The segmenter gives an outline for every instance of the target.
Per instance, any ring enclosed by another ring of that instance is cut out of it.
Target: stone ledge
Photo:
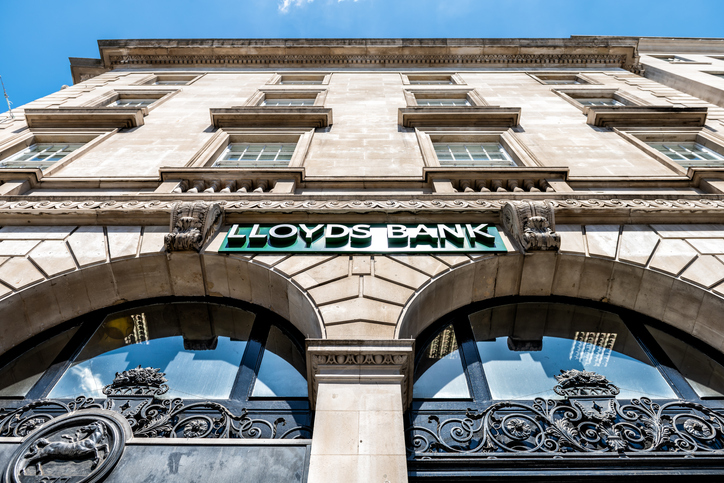
[[[131,128],[143,125],[144,110],[142,108],[128,107],[69,108],[62,108],[24,109],[27,125],[32,128]]]
[[[683,107],[685,108],[662,106],[589,106],[584,111],[587,115],[587,123],[594,126],[603,127],[703,127],[706,121],[708,109],[704,107]]]
[[[228,108],[210,108],[211,121],[215,128],[256,127],[290,127],[323,128],[333,124],[332,108],[327,108],[311,106],[291,107],[259,106],[243,106]]]
[[[409,128],[428,127],[490,127],[511,128],[517,126],[520,122],[521,108],[514,107],[479,106],[441,107],[416,106],[398,109],[398,122],[401,126]]]

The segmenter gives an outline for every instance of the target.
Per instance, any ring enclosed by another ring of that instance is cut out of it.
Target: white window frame
[[[436,143],[467,143],[471,144],[494,143],[500,144],[515,164],[509,167],[535,167],[544,166],[535,157],[533,153],[516,137],[514,129],[494,130],[458,130],[447,128],[416,128],[415,131],[425,167],[447,167],[441,165],[434,147]],[[471,166],[469,167],[460,167],[460,169],[478,169],[486,166]],[[502,167],[491,167],[491,169],[505,169]],[[451,170],[458,168],[450,166]]]
[[[274,74],[266,83],[268,85],[273,85],[296,86],[294,88],[307,85],[312,86],[329,85],[332,74],[328,72],[313,72],[307,71],[305,72],[282,72]]]
[[[454,72],[443,73],[439,72],[401,72],[400,74],[403,85],[418,86],[431,86],[435,85],[439,86],[448,85],[465,85],[465,82],[460,75]]]
[[[185,167],[212,167],[223,154],[229,144],[273,144],[296,143],[296,148],[287,167],[299,167],[303,165],[306,156],[314,133],[314,129],[261,128],[235,129],[219,128],[209,141],[186,163]],[[260,167],[251,167],[256,170]]]
[[[528,72],[527,74],[532,78],[541,84],[545,85],[556,86],[594,85],[601,85],[601,83],[583,73],[572,73],[550,72]],[[567,81],[569,80],[577,82],[577,83],[558,84],[550,82],[558,79]]]
[[[211,167],[216,168],[252,168],[256,169],[277,168],[287,168],[291,162],[297,143],[229,143],[224,150],[214,161]],[[218,164],[222,162],[232,162],[223,159],[231,154],[234,146],[243,146],[243,150],[239,155],[243,157],[251,149],[259,148],[259,151],[254,161],[238,161],[238,165],[234,166],[219,166]],[[291,154],[286,162],[282,161],[285,164],[278,164],[277,158],[285,151],[284,147],[293,146]],[[259,161],[260,157],[265,154],[269,155],[272,151],[276,159],[272,160]]]
[[[417,106],[426,107],[466,107],[464,106],[426,106],[418,103],[418,99],[463,99],[467,101],[471,107],[488,105],[482,96],[474,89],[428,89],[430,88],[414,89],[409,88],[404,90],[405,99],[408,107],[413,107]]]
[[[441,167],[460,168],[496,168],[519,167],[513,159],[501,143],[491,142],[457,142],[455,143],[433,142],[433,148],[436,152],[436,156]],[[480,147],[484,155],[488,157],[488,160],[479,159],[467,159],[440,160],[439,150],[445,146],[453,158],[455,158],[454,152],[456,147],[462,147],[470,158],[476,156],[470,152]],[[501,155],[505,159],[499,160],[494,160],[491,156],[493,153]]]
[[[645,106],[650,104],[644,100],[619,89],[601,89],[579,88],[553,88],[551,91],[569,103],[583,112],[588,114],[588,109],[596,106],[587,106],[578,101],[578,99],[585,98],[611,98],[623,104],[624,105],[619,107],[636,106]]]
[[[104,94],[81,106],[82,107],[96,107],[100,108],[113,107],[111,104],[120,99],[155,99],[149,106],[137,107],[143,110],[144,116],[149,114],[154,109],[155,109],[179,93],[179,90],[159,89],[146,89],[115,89]]]
[[[162,89],[179,89],[192,84],[205,75],[205,73],[191,72],[152,72],[130,85],[133,86],[143,86]],[[174,81],[185,82],[178,84],[155,84],[160,81]]]
[[[651,143],[688,143],[693,142],[701,145],[724,158],[724,140],[705,131],[700,128],[689,128],[658,130],[654,130],[647,128],[630,128],[622,129],[614,128],[614,131],[635,146],[679,174],[687,175],[689,167],[683,166],[648,144]],[[691,166],[692,169],[700,166]]]
[[[314,103],[310,106],[302,106],[305,107],[323,107],[326,100],[327,93],[327,89],[312,88],[310,89],[261,89],[257,91],[245,102],[244,106],[264,106],[264,102],[268,99],[312,99]],[[278,106],[281,107],[301,107],[299,106]]]
[[[20,153],[35,144],[84,144],[79,148],[75,150],[42,171],[43,176],[49,176],[80,157],[118,131],[118,129],[79,130],[73,129],[62,130],[56,129],[28,129],[0,144],[0,163]],[[17,168],[31,170],[40,168]],[[0,168],[4,169],[16,169],[14,168]]]

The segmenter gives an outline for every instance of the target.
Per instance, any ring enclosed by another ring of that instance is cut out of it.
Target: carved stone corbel
[[[353,340],[307,339],[307,367],[310,401],[314,409],[319,382],[336,383],[351,383],[400,384],[401,388],[403,409],[408,407],[412,397],[412,376],[414,357],[414,339],[394,340],[377,340],[371,341]]]
[[[222,209],[218,203],[207,203],[203,201],[179,202],[174,204],[171,212],[170,231],[164,238],[165,250],[168,252],[194,250],[199,252],[221,225],[223,218]]]
[[[512,237],[525,251],[540,250],[551,250],[556,251],[560,248],[561,238],[555,231],[554,209],[551,203],[540,201],[510,201],[505,204],[501,211],[502,222],[506,230]]]

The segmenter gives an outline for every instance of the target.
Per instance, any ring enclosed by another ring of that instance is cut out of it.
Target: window
[[[470,102],[466,99],[417,99],[417,104],[420,106],[440,106],[444,107],[459,106],[471,106]]]
[[[107,105],[107,107],[146,107],[157,101],[159,99],[143,99],[125,98],[121,98]]]
[[[722,79],[724,79],[724,73],[722,73],[708,72],[708,74],[718,77]]]
[[[443,325],[426,335],[416,357],[413,396],[419,400],[427,399],[532,400],[537,397],[552,399],[562,398],[553,389],[557,382],[555,376],[570,369],[590,371],[602,374],[619,388],[618,399],[630,399],[644,396],[654,399],[700,398],[724,400],[724,366],[710,355],[698,349],[683,337],[671,333],[656,323],[641,324],[641,317],[592,307],[549,302],[524,302],[477,309],[462,310],[445,317]]]
[[[460,85],[465,83],[459,75],[454,73],[443,74],[439,73],[402,73],[401,76],[403,85]]]
[[[267,84],[290,85],[326,85],[330,83],[331,74],[327,73],[321,73],[315,74],[306,72],[308,73],[291,73],[277,74],[268,81]]]
[[[577,73],[574,74],[570,73],[529,73],[528,75],[542,84],[547,85],[578,85],[601,84],[592,78],[583,74]]]
[[[293,156],[296,147],[296,143],[277,143],[273,144],[255,143],[242,144],[236,143],[230,143],[222,154],[212,166],[224,168],[229,167],[284,167],[288,166]]]
[[[575,99],[584,106],[624,106],[625,104],[613,98],[599,98],[591,97],[593,98],[581,97],[576,97]]]
[[[473,167],[505,167],[516,166],[516,164],[500,143],[433,143],[434,147],[440,166]]]
[[[277,107],[290,106],[294,107],[305,106],[314,106],[314,99],[288,99],[280,98],[276,99],[272,98],[266,98],[261,105],[266,106],[272,106]]]
[[[675,55],[652,55],[651,57],[657,58],[657,59],[672,63],[696,63],[696,61],[686,58]]]
[[[406,416],[408,463],[413,470],[424,470],[427,477],[444,470],[447,482],[456,476],[485,475],[485,471],[517,477],[534,468],[530,481],[539,481],[544,471],[558,472],[581,468],[593,475],[597,471],[630,473],[633,465],[643,464],[646,455],[655,455],[657,468],[679,464],[695,452],[706,455],[721,451],[721,432],[707,429],[706,423],[717,425],[724,405],[724,370],[722,354],[673,328],[636,313],[601,304],[577,305],[541,298],[532,298],[512,303],[485,302],[473,304],[446,315],[417,339],[413,384],[413,402]],[[628,454],[642,459],[619,466],[611,465],[612,457]],[[690,449],[682,455],[683,445]]]
[[[652,142],[648,145],[685,167],[693,166],[712,167],[719,167],[724,166],[724,156],[696,142],[672,142],[668,143],[664,142],[658,143]]]
[[[585,88],[577,89],[553,88],[551,91],[586,114],[590,113],[592,109],[598,112],[603,112],[595,108],[604,107],[647,106],[647,102],[627,92],[615,89]]]
[[[18,153],[0,161],[0,168],[37,168],[42,170],[46,169],[83,146],[83,143],[36,143]]]
[[[163,73],[161,74],[152,74],[142,79],[135,84],[137,85],[170,86],[179,86],[190,85],[205,74],[191,73]]]
[[[265,310],[212,303],[190,301],[146,305],[110,313],[104,316],[89,316],[75,325],[30,347],[10,359],[6,353],[3,366],[0,370],[0,397],[70,399],[80,396],[103,398],[102,388],[113,381],[115,374],[141,366],[160,369],[168,381],[169,391],[161,397],[169,399],[177,398],[222,400],[226,399],[295,398],[307,401],[306,365],[300,337],[286,322]],[[244,368],[252,366],[253,377],[243,374]]]

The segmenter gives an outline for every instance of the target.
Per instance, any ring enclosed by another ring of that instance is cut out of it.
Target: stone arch
[[[177,252],[169,254],[158,252],[140,257],[113,260],[77,269],[70,272],[43,280],[11,294],[0,302],[0,352],[4,352],[25,340],[63,322],[95,310],[126,302],[168,296],[195,296],[228,297],[252,303],[268,309],[289,321],[306,337],[323,338],[325,333],[318,311],[305,291],[283,274],[247,257],[234,257],[213,253]]]
[[[557,295],[599,301],[635,311],[667,323],[702,340],[720,351],[724,349],[724,298],[707,289],[668,274],[610,259],[551,252],[537,252],[526,254],[513,253],[478,258],[469,263],[455,267],[433,278],[410,298],[399,317],[395,334],[396,338],[415,338],[432,323],[447,313],[474,302],[503,296],[540,296]]]

